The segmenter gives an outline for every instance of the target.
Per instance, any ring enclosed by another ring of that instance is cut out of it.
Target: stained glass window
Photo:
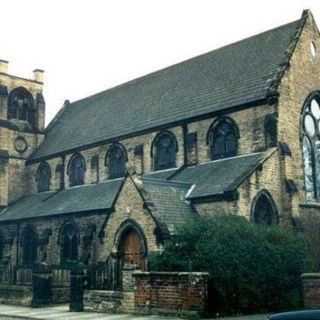
[[[106,158],[106,165],[108,166],[109,172],[109,178],[111,179],[123,177],[125,176],[126,168],[126,154],[124,148],[124,147],[119,144],[115,144],[111,145],[107,153]]]
[[[268,195],[263,192],[258,196],[253,209],[253,219],[255,224],[270,225],[275,224],[278,222],[278,218],[276,210],[272,200]]]
[[[47,162],[44,162],[39,165],[38,170],[36,176],[38,193],[39,192],[49,191],[50,187],[51,175],[51,171],[50,167]]]
[[[238,143],[238,131],[236,126],[231,120],[227,119],[223,119],[217,123],[211,128],[208,134],[208,144],[209,142],[211,160],[214,160],[222,158],[231,157],[237,155]]]
[[[79,242],[77,229],[73,224],[69,223],[65,225],[63,229],[62,240],[61,257],[62,261],[74,261],[78,259],[79,251],[78,244]]]
[[[177,142],[175,136],[171,133],[167,132],[163,132],[158,135],[154,140],[153,144],[154,166],[154,170],[160,170],[172,168],[176,167]]]
[[[68,169],[68,173],[69,177],[70,185],[71,186],[81,185],[84,184],[85,173],[86,169],[84,157],[79,154],[74,154],[76,155],[73,155],[69,162]]]
[[[23,251],[22,252],[22,256],[23,264],[27,266],[31,266],[36,262],[37,258],[37,237],[35,232],[31,226],[27,226],[23,231],[22,238],[22,247]]]
[[[305,188],[306,200],[312,200],[320,198],[320,105],[319,103],[320,99],[320,95],[313,95],[311,99],[309,99],[305,105],[302,115],[301,124],[302,150],[304,165],[304,174]]]

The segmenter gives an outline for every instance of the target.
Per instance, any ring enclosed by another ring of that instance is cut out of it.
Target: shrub
[[[165,243],[163,252],[149,256],[150,270],[159,271],[206,271],[210,273],[209,295],[211,311],[223,313],[249,313],[292,308],[299,302],[300,276],[304,269],[306,261],[306,247],[303,239],[291,231],[280,227],[268,227],[251,224],[243,217],[231,215],[224,215],[208,218],[201,218],[188,222],[177,230],[177,234]]]

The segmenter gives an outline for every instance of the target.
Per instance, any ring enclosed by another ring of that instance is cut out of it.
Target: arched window
[[[112,144],[109,149],[107,153],[106,158],[105,165],[108,166],[109,172],[109,177],[110,179],[119,178],[125,176],[126,170],[126,166],[127,156],[125,150],[123,146],[119,144]]]
[[[23,88],[22,86],[11,91],[8,98],[8,119],[16,119],[21,120],[28,121],[31,126],[35,128],[36,118],[36,112],[33,98],[30,92]]]
[[[81,185],[84,184],[85,173],[86,169],[85,160],[82,155],[81,155],[77,153],[72,156],[69,162],[68,169],[67,174],[68,172],[70,185],[71,186]]]
[[[265,144],[266,148],[275,147],[277,144],[277,113],[267,114],[264,120],[265,140]]]
[[[174,135],[170,132],[162,132],[157,135],[154,140],[152,146],[152,153],[154,168],[154,170],[160,170],[172,168],[176,167],[176,154],[178,150],[178,146],[177,141]]]
[[[301,136],[302,150],[304,165],[304,174],[305,186],[306,200],[312,200],[320,198],[320,125],[320,93],[315,93],[308,98],[304,106],[301,119]]]
[[[61,237],[61,260],[62,262],[79,260],[78,259],[79,253],[79,234],[78,229],[75,225],[71,223],[68,223],[63,226]]]
[[[207,140],[210,150],[210,156],[212,161],[217,159],[235,156],[237,155],[238,143],[239,133],[238,129],[236,125],[232,120],[228,118],[224,118],[215,122],[208,131]]]
[[[23,231],[22,236],[22,257],[23,265],[31,267],[36,261],[37,259],[37,236],[35,232],[32,227],[28,225]]]
[[[51,174],[51,170],[49,165],[47,162],[43,162],[39,165],[36,176],[37,186],[38,192],[50,191]]]
[[[271,196],[268,192],[264,191],[261,191],[256,197],[253,202],[252,209],[252,218],[254,223],[264,225],[270,225],[277,224],[278,222],[278,215],[277,211],[276,206]]]

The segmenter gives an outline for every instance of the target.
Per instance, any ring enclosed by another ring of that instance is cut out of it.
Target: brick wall
[[[135,272],[133,275],[135,279],[136,286],[135,295],[135,312],[140,313],[171,313],[196,312],[201,314],[205,313],[207,305],[207,285],[208,275],[207,273],[167,272]]]

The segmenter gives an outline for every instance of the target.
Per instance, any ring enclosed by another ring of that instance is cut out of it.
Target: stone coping
[[[312,201],[314,202],[310,202],[300,203],[299,205],[300,207],[311,208],[318,208],[320,207],[320,203],[318,202],[316,202]]]
[[[301,278],[304,279],[319,279],[320,281],[320,273],[305,273],[301,275]]]
[[[85,291],[84,289],[84,294],[86,294],[91,295],[89,294],[96,295],[108,296],[115,297],[122,297],[124,292],[125,291],[115,290],[116,291],[108,290],[104,290],[90,289],[86,289]]]

